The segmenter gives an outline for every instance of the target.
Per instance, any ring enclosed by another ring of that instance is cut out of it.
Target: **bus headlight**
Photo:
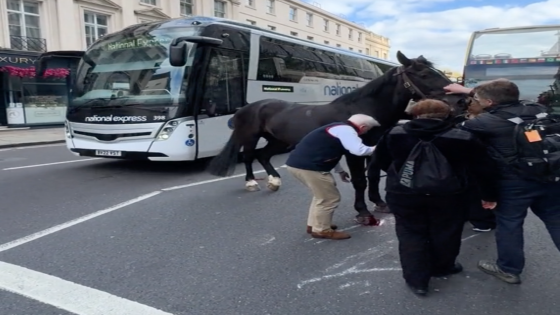
[[[175,120],[171,120],[166,123],[159,132],[156,137],[156,140],[161,141],[163,141],[169,139],[171,135],[175,130],[179,124],[179,122]]]

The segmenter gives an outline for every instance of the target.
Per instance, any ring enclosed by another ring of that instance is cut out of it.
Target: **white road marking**
[[[94,289],[90,288],[48,275],[10,264],[0,262],[0,289],[8,291],[28,297],[59,308],[64,309],[79,315],[104,315],[108,314],[117,315],[173,315],[168,313]],[[35,233],[7,243],[0,245],[0,253],[30,242],[103,215],[161,194],[162,192],[186,188],[240,177],[246,174],[239,174],[233,176],[197,182],[185,185],[166,188],[143,195],[116,205],[81,217]],[[269,244],[274,241],[274,236],[261,245]],[[286,168],[286,164],[274,169]],[[253,173],[262,173],[266,171],[262,170]]]
[[[108,208],[101,210],[95,212],[81,217],[41,231],[35,233],[10,242],[0,245],[0,252],[2,252],[10,249],[27,243],[62,230],[103,215],[125,207],[139,202],[148,199],[161,193],[161,191],[156,191],[124,202]]]
[[[383,271],[401,271],[401,268],[379,268],[361,269],[357,269],[356,266],[350,268],[339,273],[326,275],[327,276],[319,277],[300,282],[297,286],[299,290],[304,286],[308,284],[324,280],[341,277],[352,274],[369,273]]]
[[[218,178],[196,182],[188,184],[170,187],[161,189],[161,191],[171,191],[175,190],[188,188],[190,187],[197,186],[205,184],[217,182],[229,179],[234,178],[242,177],[246,175],[245,173],[240,173],[242,174],[238,174],[230,176],[231,177]],[[265,170],[258,170],[260,171],[255,171],[254,174],[266,173],[265,172]],[[285,168],[287,167],[285,164],[281,166],[274,169],[277,170],[281,168]]]
[[[172,314],[95,289],[78,284],[56,277],[4,262],[0,262],[0,289],[21,295],[56,307],[80,315],[172,315]]]
[[[470,239],[481,235],[482,234],[475,234],[471,235],[462,239],[462,241],[465,241]]]
[[[0,152],[16,150],[20,150],[31,149],[49,147],[62,146],[66,146],[66,144],[47,144],[45,145],[28,146],[18,147],[13,147],[0,149]]]
[[[192,187],[221,181],[228,179],[234,178],[238,178],[244,176],[245,176],[244,172],[243,174],[239,174],[233,175],[229,177],[219,178],[201,181],[188,184],[170,187],[161,189],[161,191],[170,191]],[[261,171],[255,171],[254,174],[258,174],[266,172],[263,170],[259,170]]]
[[[359,285],[359,284],[363,284],[363,286],[367,287],[371,286],[371,285],[370,281],[366,280],[367,281],[359,281],[349,282],[340,286],[339,285],[339,289],[343,289],[348,288],[352,286]]]
[[[105,209],[103,209],[76,219],[71,220],[61,224],[35,233],[7,243],[0,245],[0,252],[2,252],[27,243],[62,230],[103,215],[125,207],[153,197],[163,192],[202,185],[215,182],[226,180],[243,176],[246,174],[238,174],[233,176],[214,179],[191,183],[186,185],[177,186],[166,188],[146,194]],[[253,172],[256,174],[266,172],[263,170]],[[286,168],[286,164],[274,169]]]
[[[89,159],[84,159],[65,161],[57,162],[41,164],[22,166],[18,167],[4,168],[3,171],[31,168],[46,166],[52,165],[65,164],[72,163],[90,161],[103,159],[101,158],[87,158]]]
[[[275,240],[277,239],[273,236],[271,237],[266,241],[260,244],[262,245],[266,245],[271,243]]]
[[[353,255],[351,255],[345,258],[340,262],[326,269],[323,276],[317,277],[302,281],[296,285],[298,289],[300,289],[309,284],[356,274],[392,271],[401,271],[401,268],[377,268],[377,267],[365,269],[359,268],[371,261],[372,262],[381,257],[389,253],[393,250],[392,243],[396,242],[396,240],[391,240]],[[351,261],[354,261],[354,265],[342,271],[333,273],[335,270],[340,268]],[[348,282],[340,286],[339,285],[339,290],[350,286],[346,284],[352,283],[353,286],[360,282]],[[474,234],[462,239],[462,241],[468,240],[480,235],[481,234]]]

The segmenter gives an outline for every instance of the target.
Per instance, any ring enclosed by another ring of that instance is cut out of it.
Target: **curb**
[[[4,144],[0,144],[0,149],[5,148],[27,147],[32,146],[45,145],[54,144],[65,143],[65,140],[55,140],[51,141],[42,141],[32,142],[20,143]]]

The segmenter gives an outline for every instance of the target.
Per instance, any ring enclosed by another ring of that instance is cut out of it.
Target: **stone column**
[[[239,0],[230,0],[231,5],[230,6],[231,8],[228,13],[227,18],[235,20],[239,20],[239,7],[241,3]]]
[[[75,4],[73,0],[56,0],[56,16],[52,16],[57,19],[58,29],[58,50],[83,50],[85,47],[85,43],[82,43],[82,37],[80,32],[84,32],[80,22],[83,17]],[[47,43],[48,47],[49,43]]]
[[[115,30],[112,30],[112,32],[120,30],[127,27],[131,25],[138,24],[139,20],[134,11],[138,9],[139,5],[138,6],[139,1],[123,0],[120,4],[122,8],[120,14],[121,12],[122,20],[122,25]]]

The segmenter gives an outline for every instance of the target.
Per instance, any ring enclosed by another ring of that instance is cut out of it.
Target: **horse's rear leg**
[[[256,137],[243,146],[243,161],[246,169],[245,186],[246,190],[253,192],[255,191],[259,191],[260,187],[258,183],[255,179],[253,168],[253,162],[256,156],[256,148],[260,137]]]
[[[268,176],[267,188],[273,191],[277,191],[280,187],[282,185],[281,178],[279,174],[271,163],[271,157],[284,152],[288,147],[288,145],[278,140],[272,138],[268,138],[268,143],[261,151],[257,153],[257,158],[261,165],[262,165]]]

